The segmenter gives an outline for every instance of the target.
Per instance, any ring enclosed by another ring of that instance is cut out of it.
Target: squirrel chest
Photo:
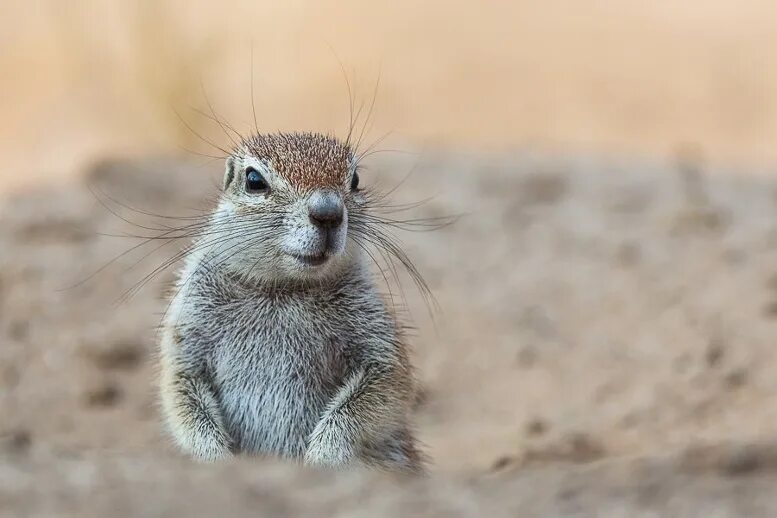
[[[267,453],[297,458],[304,453],[309,435],[348,374],[348,351],[338,319],[333,313],[304,298],[284,297],[272,299],[254,295],[247,299],[218,301],[200,310],[207,315],[207,328],[198,328],[196,321],[189,332],[196,336],[206,354],[203,358],[224,418],[225,425],[239,450],[258,454]]]

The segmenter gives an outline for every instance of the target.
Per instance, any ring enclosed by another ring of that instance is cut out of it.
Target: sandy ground
[[[430,319],[418,294],[405,282],[407,305],[417,330],[412,342],[424,392],[417,409],[421,438],[434,462],[429,480],[411,482],[355,472],[334,476],[256,460],[213,467],[195,465],[178,456],[160,430],[154,390],[154,329],[164,308],[163,288],[173,273],[162,272],[127,300],[118,300],[183,243],[173,243],[155,252],[152,245],[108,263],[138,241],[102,235],[145,230],[125,223],[96,200],[100,198],[119,215],[146,227],[167,222],[137,210],[177,216],[196,213],[217,190],[218,167],[189,160],[166,158],[98,163],[80,182],[54,182],[5,198],[0,210],[0,515],[17,516],[293,515],[394,516],[399,512],[446,516],[510,515],[655,516],[773,516],[777,511],[773,489],[777,479],[777,359],[773,353],[777,311],[777,182],[756,171],[710,169],[688,157],[672,162],[520,152],[498,155],[431,152],[376,155],[363,180],[389,188],[413,171],[394,196],[400,202],[432,197],[413,216],[462,215],[455,225],[430,233],[406,233],[400,236],[437,296],[440,310]],[[119,207],[109,197],[138,210]]]

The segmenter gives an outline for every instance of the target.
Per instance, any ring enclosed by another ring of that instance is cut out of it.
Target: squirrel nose
[[[324,228],[333,228],[339,226],[343,220],[344,206],[341,198],[336,193],[316,191],[310,198],[308,205],[308,209],[310,220],[317,226]]]

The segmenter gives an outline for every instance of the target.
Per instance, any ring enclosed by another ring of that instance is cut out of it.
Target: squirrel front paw
[[[334,468],[346,466],[354,461],[356,453],[351,440],[340,426],[334,420],[325,418],[317,425],[312,434],[305,455],[305,463],[309,465]]]
[[[214,442],[209,443],[202,443],[198,445],[193,449],[193,453],[196,459],[203,462],[213,462],[230,459],[234,456],[229,446],[225,444]]]
[[[228,459],[234,456],[231,440],[223,433],[211,431],[208,433],[197,433],[179,434],[178,438],[180,446],[192,456],[196,460],[203,462],[214,462]]]

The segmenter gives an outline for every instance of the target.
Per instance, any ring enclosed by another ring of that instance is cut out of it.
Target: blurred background
[[[777,147],[777,4],[767,0],[658,2],[629,0],[465,1],[84,1],[0,2],[0,456],[0,515],[37,516],[295,515],[393,516],[397,513],[451,515],[745,516],[777,514],[777,357]],[[309,130],[346,135],[349,123],[349,87],[365,131],[364,145],[376,145],[363,181],[396,190],[398,203],[430,198],[412,217],[464,216],[440,231],[399,236],[440,302],[433,319],[410,283],[404,287],[421,387],[417,411],[420,437],[433,461],[429,480],[402,483],[378,475],[313,473],[266,460],[202,467],[180,457],[161,430],[156,404],[155,331],[173,272],[154,270],[187,243],[175,241],[148,246],[125,235],[171,223],[150,213],[187,217],[198,212],[216,195],[223,164],[215,156],[232,144],[211,114],[245,134],[257,124],[262,131]]]
[[[2,81],[0,152],[3,185],[18,185],[54,174],[77,171],[84,163],[106,154],[180,149],[194,139],[174,114],[177,109],[196,129],[202,129],[208,122],[186,110],[191,107],[204,108],[203,87],[218,113],[239,129],[251,128],[251,51],[253,47],[255,108],[263,129],[342,131],[347,124],[347,92],[338,58],[344,65],[360,99],[371,99],[376,78],[381,77],[373,126],[376,136],[387,131],[414,143],[494,150],[528,146],[665,155],[689,143],[724,161],[760,162],[777,159],[772,141],[777,134],[776,107],[772,94],[777,87],[777,58],[772,31],[777,19],[777,7],[769,0],[664,2],[642,2],[634,0],[515,2],[384,1],[274,2],[228,0],[217,3],[176,1],[5,1],[0,5],[0,16],[7,21],[0,34]],[[29,156],[46,157],[31,165]]]

